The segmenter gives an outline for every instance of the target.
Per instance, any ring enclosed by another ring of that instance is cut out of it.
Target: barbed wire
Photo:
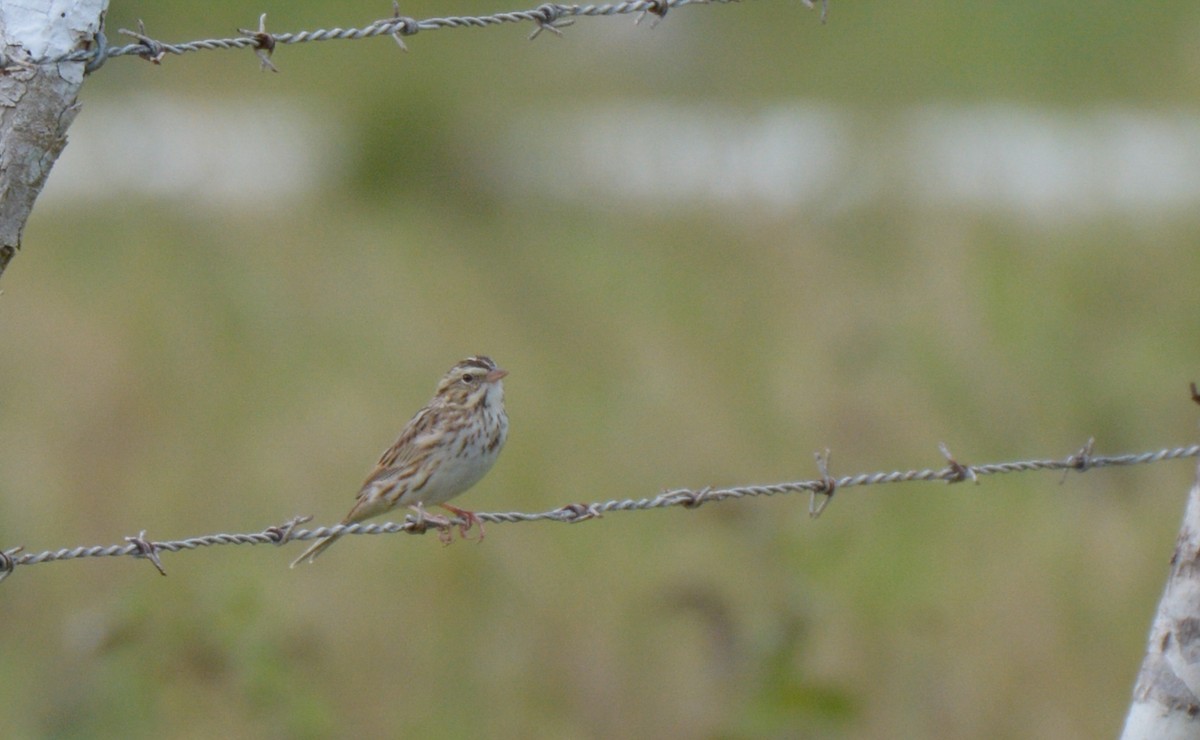
[[[629,2],[598,4],[575,4],[543,3],[534,8],[475,16],[451,16],[420,19],[401,15],[398,1],[393,3],[393,15],[357,28],[336,28],[272,34],[266,30],[266,13],[260,14],[257,29],[240,29],[237,37],[205,39],[172,44],[149,37],[143,24],[139,19],[137,31],[121,28],[118,33],[135,39],[136,43],[111,47],[102,28],[86,49],[81,49],[46,59],[17,61],[0,56],[0,69],[6,72],[34,65],[50,65],[65,62],[83,62],[87,73],[97,71],[109,58],[134,55],[159,65],[167,54],[182,55],[189,52],[242,49],[252,49],[259,57],[262,69],[277,70],[270,58],[277,46],[331,40],[358,40],[389,35],[407,52],[405,38],[423,31],[450,29],[481,28],[511,24],[531,23],[536,26],[528,38],[533,39],[546,31],[562,36],[562,29],[574,23],[576,18],[638,14],[638,24],[648,15],[655,16],[655,24],[665,18],[671,9],[692,5],[731,4],[742,0],[634,0]],[[829,0],[819,0],[821,4],[820,16],[822,24],[827,20]],[[800,0],[808,9],[814,9],[816,0]]]
[[[969,480],[978,483],[981,477],[1000,474],[1047,471],[1084,472],[1099,468],[1153,463],[1200,456],[1200,444],[1135,454],[1100,456],[1093,454],[1094,439],[1090,439],[1080,450],[1062,459],[1028,460],[968,466],[955,460],[944,443],[940,448],[947,464],[943,468],[857,474],[840,478],[831,476],[828,470],[830,451],[815,454],[820,478],[763,485],[695,489],[681,488],[664,491],[652,497],[569,504],[543,512],[475,512],[475,517],[484,523],[499,524],[545,521],[576,524],[618,511],[643,511],[677,506],[693,509],[710,502],[810,492],[809,515],[817,518],[840,489],[861,486],[911,482],[937,482],[956,483]],[[408,515],[403,522],[339,524],[308,529],[300,527],[312,519],[302,515],[258,532],[235,534],[214,534],[173,541],[149,541],[144,530],[136,536],[126,537],[124,545],[84,546],[24,554],[20,545],[0,552],[0,582],[9,576],[16,567],[84,558],[131,556],[148,559],[162,575],[167,575],[158,554],[165,552],[180,552],[221,545],[279,545],[336,535],[423,534],[432,527],[445,536],[453,527],[463,528],[469,523],[461,517],[445,518]]]

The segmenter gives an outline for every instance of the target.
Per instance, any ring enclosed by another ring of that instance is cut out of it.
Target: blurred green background
[[[1200,7],[1191,2],[833,3],[828,25],[790,0],[675,9],[656,27],[625,18],[588,20],[528,43],[529,26],[419,33],[403,54],[390,39],[280,47],[267,74],[248,51],[111,61],[87,82],[71,141],[2,284],[0,321],[0,546],[41,549],[119,542],[145,528],[152,539],[259,530],[303,512],[331,524],[345,514],[364,475],[449,365],[469,353],[489,353],[508,369],[509,444],[492,474],[458,502],[474,510],[543,510],[571,502],[647,496],[669,487],[763,483],[816,477],[812,451],[831,447],[834,474],[940,466],[939,441],[967,463],[1068,456],[1093,435],[1102,454],[1191,444],[1197,416],[1185,393],[1196,372],[1200,202],[1185,170],[1200,160]],[[582,525],[493,526],[481,545],[402,536],[348,538],[310,568],[286,569],[301,548],[217,548],[163,557],[167,579],[136,560],[86,560],[19,570],[0,587],[0,724],[8,737],[304,737],[434,735],[469,737],[1106,737],[1120,728],[1194,469],[1179,462],[1067,476],[1028,474],[957,486],[909,485],[845,490],[816,522],[797,496],[608,517]],[[111,5],[108,33],[144,18],[149,33],[168,41],[232,35],[265,11],[271,31],[357,26],[391,13],[386,3],[158,1]],[[414,17],[520,9],[518,4],[408,0],[402,10]],[[756,179],[756,160],[779,176],[783,192]],[[1186,168],[1176,181],[1158,171],[1174,160]]]

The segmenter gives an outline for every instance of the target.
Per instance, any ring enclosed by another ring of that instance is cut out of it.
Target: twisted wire
[[[1093,439],[1077,452],[1062,459],[1027,460],[967,466],[953,459],[943,444],[946,467],[903,471],[865,473],[837,478],[827,475],[828,453],[817,456],[822,478],[762,485],[693,489],[685,488],[671,489],[650,497],[569,504],[543,512],[477,512],[475,516],[486,523],[501,524],[543,521],[577,523],[619,511],[641,511],[678,506],[693,509],[710,502],[801,493],[828,497],[817,509],[810,498],[810,514],[817,516],[837,490],[851,487],[911,482],[947,482],[976,481],[983,476],[1036,471],[1086,471],[1098,468],[1146,464],[1200,456],[1200,444],[1135,454],[1100,456],[1092,455]],[[305,541],[333,535],[368,535],[401,533],[422,534],[434,524],[411,515],[401,522],[340,524],[306,529],[300,527],[312,517],[297,517],[258,532],[234,534],[222,533],[171,541],[147,541],[144,531],[123,545],[85,546],[22,554],[22,546],[0,551],[0,581],[9,576],[16,567],[83,558],[131,556],[148,559],[165,575],[158,553],[187,551],[219,545],[283,545],[292,541]],[[467,524],[460,518],[450,518],[449,527]]]
[[[62,62],[86,62],[88,71],[96,70],[109,58],[134,55],[159,63],[166,54],[181,55],[189,52],[238,49],[253,49],[269,55],[278,43],[286,45],[333,40],[357,40],[391,35],[405,49],[403,38],[420,32],[447,29],[480,28],[510,24],[532,23],[537,26],[529,38],[534,38],[545,30],[556,33],[579,17],[601,17],[632,14],[652,14],[662,19],[670,9],[691,5],[732,4],[742,0],[633,0],[628,2],[578,5],[572,4],[544,3],[534,8],[476,16],[452,16],[417,19],[399,15],[398,5],[395,15],[358,28],[335,28],[273,34],[265,30],[265,14],[260,18],[258,30],[239,29],[242,35],[236,37],[204,39],[171,44],[148,37],[140,26],[137,32],[120,29],[120,33],[135,38],[138,42],[120,46],[109,46],[102,32],[92,47],[45,59],[32,61],[25,64],[54,64]],[[829,0],[821,0],[821,21],[825,21]],[[809,9],[815,8],[814,0],[800,0]]]

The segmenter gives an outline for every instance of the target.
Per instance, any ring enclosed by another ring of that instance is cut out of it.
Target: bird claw
[[[462,509],[446,504],[439,505],[464,521],[458,524],[460,537],[464,539],[468,539],[468,533],[474,525],[478,525],[479,533],[478,542],[482,542],[485,536],[485,531],[483,523],[474,512]]]

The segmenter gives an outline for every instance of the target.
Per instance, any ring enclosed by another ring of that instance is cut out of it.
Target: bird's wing
[[[406,480],[413,473],[413,469],[424,463],[431,450],[437,449],[445,437],[445,431],[436,426],[438,413],[436,405],[431,404],[417,412],[401,430],[400,435],[392,445],[385,450],[376,465],[359,490],[359,498],[370,496],[377,483],[385,479],[397,479]]]
[[[428,465],[428,455],[442,443],[446,431],[436,423],[440,416],[437,403],[433,402],[422,409],[409,420],[392,445],[383,452],[379,460],[358,491],[354,505],[342,523],[354,523],[382,514],[394,507],[410,486],[423,487],[434,468]]]

